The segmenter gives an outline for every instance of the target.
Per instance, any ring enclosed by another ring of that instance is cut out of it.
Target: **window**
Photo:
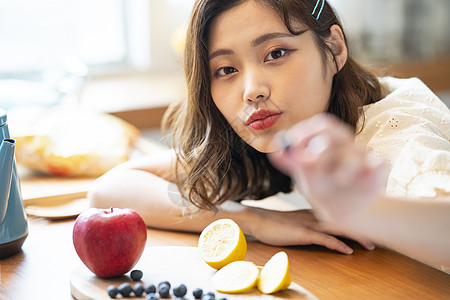
[[[5,78],[5,73],[18,73],[40,68],[63,61],[68,58],[77,58],[95,72],[107,72],[127,69],[148,70],[152,68],[152,62],[156,69],[160,69],[173,67],[175,55],[170,47],[170,38],[176,28],[183,25],[191,9],[193,0],[94,0],[13,0],[15,1],[0,1],[0,72]]]
[[[70,57],[76,57],[89,66],[97,66],[123,63],[128,56],[127,49],[124,12],[124,2],[120,0],[66,0],[62,1],[54,0],[16,0],[14,1],[2,1],[0,5],[0,72],[5,73],[12,72],[16,73],[40,68],[46,65],[53,64]]]
[[[0,107],[5,108],[23,104],[54,104],[67,95],[75,95],[79,93],[88,73],[91,78],[99,75],[162,72],[180,70],[179,57],[171,45],[171,39],[174,33],[185,24],[194,0],[17,0],[12,1],[0,1]]]

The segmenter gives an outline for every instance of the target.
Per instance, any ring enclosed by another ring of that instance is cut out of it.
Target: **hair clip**
[[[321,14],[324,7],[325,1],[326,0],[322,0],[322,3],[319,11],[318,12],[317,17],[316,15],[316,20],[318,20]],[[319,4],[321,0],[318,0],[316,3],[316,4],[313,11],[312,10],[312,15],[314,15]]]

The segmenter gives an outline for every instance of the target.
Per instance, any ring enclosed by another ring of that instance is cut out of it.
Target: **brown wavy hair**
[[[215,105],[211,96],[208,51],[208,36],[210,24],[220,14],[249,0],[197,0],[194,5],[187,32],[184,56],[184,66],[187,88],[187,100],[170,106],[164,117],[162,127],[165,133],[170,132],[172,144],[177,154],[177,184],[182,196],[200,208],[216,210],[216,206],[227,200],[260,199],[281,192],[291,192],[292,186],[290,178],[277,170],[269,162],[266,154],[259,152],[244,142],[235,132]],[[360,117],[362,106],[379,100],[382,96],[382,89],[376,76],[356,62],[349,53],[346,63],[334,77],[327,111],[355,128]],[[326,41],[330,34],[330,27],[336,24],[342,28],[340,21],[330,5],[326,2],[318,21],[311,13],[317,1],[313,0],[252,0],[270,7],[278,13],[291,33],[297,36],[293,24],[303,23],[312,32],[325,66],[330,53],[334,57]]]

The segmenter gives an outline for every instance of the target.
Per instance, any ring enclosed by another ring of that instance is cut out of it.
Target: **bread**
[[[94,112],[75,105],[65,105],[46,108],[38,108],[16,109],[12,114],[8,113],[8,121],[11,135],[16,141],[16,159],[18,163],[34,170],[49,174],[61,176],[81,176],[98,177],[113,167],[129,159],[134,144],[140,133],[137,128],[121,119],[105,113]]]

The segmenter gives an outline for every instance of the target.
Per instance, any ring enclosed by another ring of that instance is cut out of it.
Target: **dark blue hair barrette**
[[[322,3],[320,9],[318,11],[316,18],[316,20],[318,20],[321,14],[324,7],[325,1],[326,0],[318,0],[316,3],[316,4],[312,12],[312,15],[314,15],[316,11],[316,10],[318,7],[320,2],[322,1]]]

